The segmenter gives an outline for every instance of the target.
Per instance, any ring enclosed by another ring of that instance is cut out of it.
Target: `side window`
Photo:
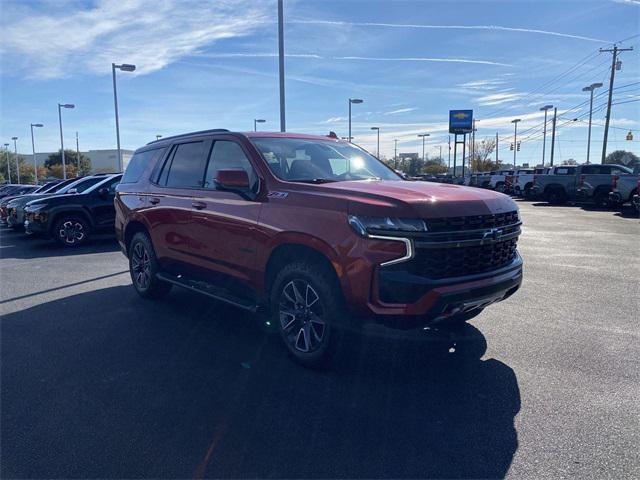
[[[248,174],[250,186],[253,190],[257,182],[257,176],[250,162],[241,147],[236,142],[224,140],[216,140],[214,144],[209,161],[204,186],[207,188],[215,188],[214,181],[218,170],[229,169],[244,169]]]
[[[614,175],[622,175],[627,174],[629,173],[625,170],[619,168],[613,167],[611,167],[611,174]]]
[[[165,164],[160,180],[160,184],[165,184],[166,186],[180,188],[193,188],[202,187],[204,169],[206,160],[205,143],[202,141],[179,144],[175,147],[171,160]]]
[[[116,188],[121,181],[125,177],[116,177],[107,183],[107,184],[103,187],[108,189],[109,193],[110,194],[114,195],[116,191]]]
[[[148,150],[142,152],[135,153],[130,160],[122,179],[122,183],[134,183],[138,181],[148,164],[157,160],[157,159],[164,150],[164,148]]]

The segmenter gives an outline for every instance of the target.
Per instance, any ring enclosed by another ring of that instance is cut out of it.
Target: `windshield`
[[[70,189],[75,189],[77,193],[82,193],[90,187],[104,180],[106,177],[90,177],[81,180],[77,180],[76,182],[69,184],[64,188],[58,191],[57,193],[67,193]]]
[[[336,181],[379,179],[386,180],[401,180],[401,178],[383,163],[365,151],[349,144],[328,139],[324,140],[287,138],[253,138],[252,141],[262,154],[271,171],[280,179],[290,181],[322,183]]]

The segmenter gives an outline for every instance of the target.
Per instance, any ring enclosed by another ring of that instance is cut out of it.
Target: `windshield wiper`
[[[305,183],[317,184],[330,183],[337,182],[337,180],[324,178],[315,178],[311,179],[290,179],[287,181]]]

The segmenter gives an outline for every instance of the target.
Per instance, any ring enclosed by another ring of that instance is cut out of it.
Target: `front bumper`
[[[29,235],[46,235],[48,231],[48,225],[34,218],[34,213],[25,213],[25,219],[24,224],[25,232]]]

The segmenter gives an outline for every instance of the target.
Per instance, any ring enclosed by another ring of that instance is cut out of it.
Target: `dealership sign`
[[[449,115],[449,133],[456,134],[463,134],[472,132],[473,126],[473,110],[450,110]]]

